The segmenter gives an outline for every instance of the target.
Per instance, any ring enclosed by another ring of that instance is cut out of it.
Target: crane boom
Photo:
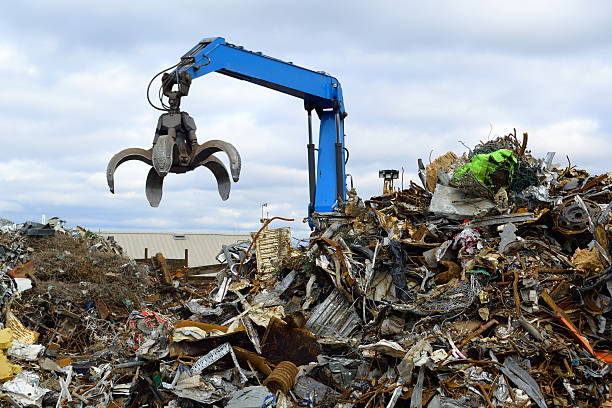
[[[221,37],[203,39],[182,57],[179,65],[176,69],[179,73],[187,72],[193,80],[212,72],[216,72],[281,92],[304,100],[304,105],[309,114],[309,131],[308,156],[310,195],[309,214],[313,212],[330,212],[338,202],[343,203],[346,195],[344,141],[344,119],[346,115],[341,86],[337,79],[325,73],[311,70],[228,43]],[[317,164],[315,174],[314,147],[312,136],[311,113],[313,109],[317,112],[320,122]]]

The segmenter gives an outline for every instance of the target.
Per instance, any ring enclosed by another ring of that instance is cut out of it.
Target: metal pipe
[[[340,133],[340,114],[338,109],[335,113],[336,137],[335,149],[336,165],[336,193],[338,205],[344,202],[344,191],[343,168],[344,164],[343,155],[343,147],[341,142]]]
[[[312,110],[308,110],[307,112],[308,118],[308,128],[309,144],[313,144],[312,125]]]
[[[312,111],[308,109],[308,134],[309,142],[307,145],[308,171],[309,177],[309,194],[310,198],[309,207],[309,216],[314,212],[315,201],[316,197],[316,181],[315,158],[315,146],[313,142],[312,127]]]
[[[336,110],[335,114],[335,118],[336,136],[336,143],[340,143],[340,117],[339,110]]]

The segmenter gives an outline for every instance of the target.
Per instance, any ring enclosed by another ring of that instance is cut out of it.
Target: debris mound
[[[332,213],[314,213],[309,221],[317,227],[308,239],[293,245],[289,228],[269,228],[278,217],[267,220],[250,241],[220,247],[218,266],[212,269],[174,267],[160,253],[138,265],[124,256],[116,244],[84,230],[70,231],[57,226],[26,225],[18,229],[5,225],[0,236],[0,253],[4,274],[0,287],[5,329],[0,335],[0,389],[14,406],[173,407],[332,407],[336,408],[397,407],[457,408],[464,407],[611,407],[610,372],[612,361],[612,173],[592,175],[575,167],[555,165],[553,152],[536,159],[528,149],[528,134],[519,139],[515,132],[480,144],[463,154],[445,153],[426,166],[419,160],[420,185],[413,182],[399,192],[385,179],[385,194],[364,201],[351,189],[346,203]]]
[[[43,234],[27,235],[32,229],[5,230],[0,236],[0,252],[4,252],[4,266],[8,272],[4,282],[6,295],[15,295],[6,304],[10,305],[8,312],[41,335],[39,339],[61,347],[63,352],[79,352],[90,351],[94,348],[102,349],[107,346],[100,340],[111,341],[114,330],[111,321],[124,320],[135,307],[139,307],[147,292],[146,270],[122,254],[122,249],[112,241],[103,238],[83,229],[72,231],[61,228],[42,227]],[[97,313],[103,309],[103,320]],[[20,289],[26,281],[25,291]]]

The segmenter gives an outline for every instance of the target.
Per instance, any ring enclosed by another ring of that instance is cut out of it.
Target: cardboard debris
[[[597,250],[593,250],[577,248],[574,254],[571,259],[571,262],[576,269],[588,274],[595,274],[602,271],[605,268]]]
[[[440,171],[447,172],[449,171],[453,163],[457,162],[458,156],[453,152],[448,152],[438,157],[431,163],[426,166],[426,187],[430,192],[434,192],[439,179],[439,175]]]

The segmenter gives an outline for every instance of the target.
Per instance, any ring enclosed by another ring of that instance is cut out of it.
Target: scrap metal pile
[[[351,190],[347,203],[335,213],[314,215],[312,222],[318,227],[308,240],[294,247],[289,228],[269,229],[270,219],[250,241],[220,248],[221,271],[213,276],[169,269],[161,256],[143,267],[123,257],[118,247],[88,232],[60,230],[51,237],[30,237],[25,229],[5,229],[0,238],[0,256],[4,272],[1,296],[5,330],[0,332],[0,387],[6,402],[18,406],[123,407],[417,407],[440,408],[481,407],[610,407],[610,384],[612,305],[612,173],[593,176],[572,166],[552,165],[553,153],[536,160],[527,149],[527,134],[520,140],[513,134],[480,144],[461,157],[449,152],[420,167],[421,184],[363,201]]]

